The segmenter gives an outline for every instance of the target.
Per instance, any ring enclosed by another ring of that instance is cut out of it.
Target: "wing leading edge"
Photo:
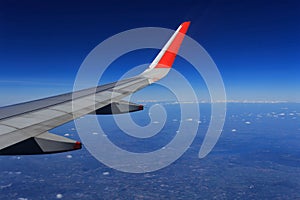
[[[125,97],[163,78],[170,71],[185,35],[191,22],[184,22],[178,28],[150,65],[144,72],[137,76],[117,82],[66,94],[14,105],[0,108],[0,155],[18,155],[45,154],[62,152],[80,149],[82,145],[77,141],[50,133],[48,131],[67,122],[71,121],[87,114],[114,114],[138,111],[143,109],[143,106],[121,100]]]

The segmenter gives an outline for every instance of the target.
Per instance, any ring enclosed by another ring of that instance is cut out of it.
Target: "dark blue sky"
[[[89,52],[102,41],[115,34],[132,28],[152,26],[174,29],[182,22],[188,20],[192,21],[188,35],[198,41],[208,52],[214,60],[222,74],[229,99],[268,100],[277,100],[300,101],[300,75],[300,3],[296,1],[230,1],[128,1],[79,1],[30,1],[9,1],[0,3],[0,64],[1,68],[0,79],[1,105],[71,91],[76,73],[80,65]],[[145,51],[145,62],[150,61],[156,53]],[[199,77],[191,77],[191,81],[197,86]],[[173,67],[177,68],[180,61],[176,61]],[[137,64],[131,59],[133,65]]]

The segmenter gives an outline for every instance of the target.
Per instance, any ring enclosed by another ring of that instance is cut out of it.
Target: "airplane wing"
[[[43,154],[63,152],[73,150],[80,149],[82,145],[77,141],[50,133],[48,131],[67,122],[88,114],[114,114],[132,112],[142,110],[143,106],[121,100],[125,97],[151,84],[167,75],[173,63],[189,26],[191,22],[184,22],[178,28],[151,64],[144,72],[137,76],[112,83],[96,87],[56,96],[18,104],[0,108],[0,155],[20,155]]]

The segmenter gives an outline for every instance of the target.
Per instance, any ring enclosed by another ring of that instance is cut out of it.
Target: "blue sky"
[[[300,69],[300,3],[296,1],[240,1],[236,0],[210,1],[135,1],[128,2],[122,1],[71,1],[9,1],[0,3],[0,88],[1,96],[0,105],[8,104],[71,91],[76,74],[83,60],[94,47],[104,40],[113,35],[132,28],[153,26],[174,29],[182,22],[188,20],[192,21],[188,35],[200,43],[209,53],[217,65],[225,83],[228,99],[269,100],[284,100],[300,102],[300,95],[299,91],[300,81],[299,75]],[[141,58],[145,57],[145,62],[149,62],[155,55],[156,51],[144,51],[136,62],[134,55],[126,60],[126,69],[141,63]],[[203,87],[201,77],[193,76],[193,69],[187,67],[183,72],[196,89]],[[107,74],[107,80],[115,81],[112,75],[117,73],[111,70]],[[180,70],[180,58],[174,64],[174,68]]]

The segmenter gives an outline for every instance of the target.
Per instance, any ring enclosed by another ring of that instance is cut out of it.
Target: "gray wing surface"
[[[81,143],[77,141],[50,133],[49,130],[87,114],[116,114],[137,111],[144,108],[140,105],[123,101],[123,98],[135,92],[164,77],[170,70],[178,51],[190,22],[183,22],[179,27],[149,67],[141,74],[135,77],[96,87],[65,94],[0,108],[0,155],[20,155],[43,154],[63,152],[81,148]]]
[[[148,79],[138,77],[122,81],[116,85],[115,83],[88,89],[76,92],[19,104],[0,108],[1,115],[0,124],[0,154],[5,155],[35,154],[54,153],[78,149],[81,148],[81,143],[72,140],[67,138],[48,133],[49,130],[80,117],[98,110],[114,102],[120,102],[121,99],[135,91],[149,84]],[[141,110],[140,106],[136,109]]]

